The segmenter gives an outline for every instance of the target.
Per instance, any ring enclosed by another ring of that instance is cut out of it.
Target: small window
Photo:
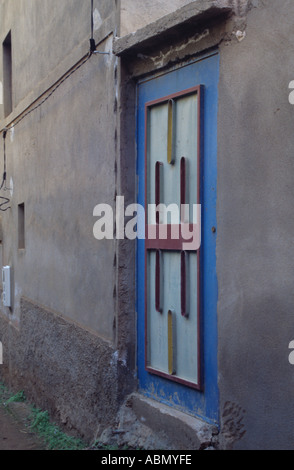
[[[25,204],[23,203],[18,205],[18,248],[21,249],[25,249]]]
[[[10,31],[3,43],[3,95],[4,113],[5,117],[9,115],[12,111],[12,50],[11,35]]]

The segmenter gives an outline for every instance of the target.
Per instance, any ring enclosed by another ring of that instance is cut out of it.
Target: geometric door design
[[[146,286],[145,290],[146,304],[146,370],[197,389],[201,389],[200,332],[200,295],[199,282],[200,260],[199,251],[200,243],[200,185],[199,174],[201,155],[201,101],[203,92],[199,85],[190,89],[145,104],[146,176],[146,221],[146,231],[147,236],[145,244],[146,274]],[[188,226],[187,237],[192,234],[190,243],[183,239],[184,227]]]
[[[217,51],[212,51],[186,64],[142,78],[137,84],[137,147],[138,205],[145,207],[145,220],[138,219],[138,233],[145,233],[145,237],[138,238],[136,262],[137,357],[138,390],[144,395],[215,424],[219,421],[219,410],[217,354],[217,301],[216,252],[217,227],[216,212],[218,91],[219,69],[219,56]],[[197,237],[197,231],[201,222],[201,236]],[[201,212],[194,212],[194,206],[198,208],[200,204]],[[193,235],[190,240],[187,234]]]

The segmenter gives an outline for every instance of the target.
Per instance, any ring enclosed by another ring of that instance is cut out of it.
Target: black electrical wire
[[[91,0],[91,32],[90,45],[90,49],[88,53],[85,57],[83,61],[76,66],[69,72],[64,75],[52,89],[48,95],[39,103],[35,106],[26,112],[12,125],[10,127],[1,129],[0,133],[4,133],[4,131],[10,130],[15,127],[26,117],[45,103],[55,92],[62,84],[78,70],[88,61],[94,52],[96,52],[96,48],[94,36],[94,0]],[[99,54],[109,54],[109,52],[99,52]]]
[[[35,106],[26,112],[12,125],[10,127],[1,129],[0,133],[2,133],[6,130],[10,130],[16,126],[26,117],[45,103],[55,92],[61,85],[87,62],[92,55],[96,48],[94,37],[93,38],[94,32],[94,20],[93,16],[94,8],[94,0],[91,0],[91,32],[90,45],[90,49],[88,53],[85,57],[84,60],[75,67],[69,72],[64,75],[52,89],[48,95],[39,103]]]
[[[79,65],[74,68],[68,73],[55,85],[47,96],[35,106],[26,112],[10,127],[1,130],[0,132],[4,132],[6,130],[10,130],[15,127],[24,119],[30,114],[34,111],[36,110],[44,104],[56,91],[65,81],[84,65],[89,59],[91,55],[89,52],[86,57]]]
[[[0,210],[1,212],[5,212],[10,209],[12,208],[10,206],[5,208],[2,207],[10,203],[10,199],[6,198],[2,196],[0,196],[0,200],[2,200],[5,202],[0,203]]]
[[[6,143],[7,129],[3,129],[3,150],[4,164],[4,168],[2,180],[0,187],[0,190],[2,190],[4,186],[4,192],[5,191],[9,189],[6,186],[6,180],[7,176],[6,169]],[[0,211],[4,212],[11,208],[9,207],[3,207],[10,203],[10,199],[2,196],[0,196],[0,201],[4,201],[0,204]]]
[[[93,39],[94,33],[94,16],[93,18],[94,10],[94,4],[93,6],[94,0],[91,0],[91,39]]]
[[[94,11],[94,7],[93,0],[91,0],[91,30],[90,47],[90,51],[91,55],[96,49],[96,46],[94,36],[94,16],[93,18]]]
[[[78,70],[88,61],[92,54],[89,52],[83,61],[68,73],[53,87],[48,95],[41,101],[37,105],[30,109],[26,112],[12,125],[10,127],[1,129],[0,133],[2,133],[3,137],[3,145],[4,163],[4,167],[2,181],[0,185],[0,192],[2,189],[7,192],[8,188],[6,186],[7,173],[6,170],[6,140],[7,132],[15,127],[24,119],[30,114],[44,104],[56,91],[64,82]],[[7,197],[0,196],[0,201],[3,201],[2,203],[0,202],[0,211],[4,212],[11,208],[9,207],[4,207],[11,202]]]
[[[7,130],[4,130],[3,133],[3,146],[4,164],[4,169],[3,173],[2,182],[0,186],[0,189],[1,191],[5,183],[6,179],[6,140]]]
[[[3,136],[4,165],[4,168],[2,180],[0,187],[0,190],[4,189],[4,191],[9,190],[6,186],[6,180],[7,176],[6,169],[6,141],[7,131],[8,131],[14,128],[24,119],[30,114],[36,110],[44,104],[56,91],[63,83],[85,64],[89,60],[96,48],[94,37],[94,24],[93,11],[94,5],[93,0],[91,0],[91,28],[90,49],[88,53],[82,61],[69,72],[64,75],[51,90],[46,96],[45,98],[41,100],[38,104],[22,114],[20,118],[14,123],[10,127],[6,127],[0,130]],[[7,205],[10,201],[9,199],[4,197],[0,196],[0,200],[3,200],[4,202],[0,204],[0,211],[7,211],[10,207],[3,209],[3,206]]]

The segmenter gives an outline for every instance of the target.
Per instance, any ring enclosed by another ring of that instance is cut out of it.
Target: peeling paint
[[[93,21],[94,29],[95,31],[99,29],[99,28],[102,24],[102,19],[100,14],[97,8],[96,8],[93,13]]]
[[[110,366],[113,366],[117,364],[118,358],[118,351],[115,351],[112,356],[110,363]]]
[[[127,367],[127,354],[125,350],[121,355],[121,357],[119,359],[120,364],[125,367]]]
[[[12,144],[14,140],[14,136],[15,130],[14,125],[13,123],[10,129],[10,141]]]
[[[122,366],[127,367],[126,354],[125,352],[120,358],[119,353],[120,352],[116,350],[112,355],[110,362],[110,366],[116,366],[119,362]]]
[[[10,178],[10,182],[9,186],[10,192],[10,196],[12,199],[13,195],[13,180],[11,176]]]
[[[238,30],[235,34],[236,37],[239,42],[240,42],[244,40],[246,36],[246,31],[242,31]]]
[[[111,35],[106,41],[105,48],[105,52],[109,53],[108,57],[106,54],[105,59],[109,62],[111,60],[113,47],[113,36]]]

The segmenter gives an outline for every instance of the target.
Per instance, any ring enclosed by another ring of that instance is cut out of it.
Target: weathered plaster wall
[[[294,76],[292,56],[294,37],[292,29],[293,3],[287,0],[279,1],[252,1],[220,2],[234,7],[235,16],[224,25],[209,27],[207,36],[201,36],[202,28],[195,33],[193,42],[187,38],[172,45],[150,39],[145,41],[148,31],[138,32],[132,43],[130,37],[115,43],[117,51],[124,56],[126,75],[140,76],[178,63],[196,53],[218,44],[220,53],[219,109],[218,134],[217,272],[219,287],[218,316],[219,348],[220,435],[213,437],[213,444],[223,449],[293,449],[293,420],[292,394],[294,375],[288,360],[289,342],[293,340],[292,317],[294,299],[292,266],[293,250],[293,221],[291,217],[293,196],[293,107],[289,103],[289,84]],[[159,34],[160,24],[154,29],[154,34]]]
[[[15,296],[12,314],[17,320],[19,316],[18,309],[21,296],[25,296],[99,333],[104,338],[112,341],[114,337],[113,324],[115,313],[113,291],[115,275],[115,242],[98,242],[93,235],[93,209],[100,202],[113,204],[115,192],[116,142],[116,97],[115,58],[110,54],[104,56],[94,55],[57,90],[41,107],[34,111],[8,132],[6,141],[7,155],[7,172],[13,186],[12,207],[3,220],[5,239],[3,246],[3,262],[14,267]],[[14,87],[22,98],[25,92],[20,92],[19,84],[24,83],[29,90],[33,88],[49,66],[45,52],[39,62],[32,57],[24,68],[16,53],[12,62],[16,64]],[[68,47],[75,48],[76,42],[87,34],[86,22],[77,18],[80,27],[75,36],[75,41],[71,40],[72,24],[66,22],[61,29],[58,22],[65,14],[65,1],[50,12],[46,13],[45,17],[55,19],[54,28],[64,38],[68,37]],[[55,64],[66,58],[67,49],[42,46],[42,41],[50,42],[51,36],[55,39],[54,30],[34,28],[42,38],[36,37],[36,42],[54,56]],[[25,202],[26,218],[26,250],[17,250],[17,205]],[[15,40],[25,34],[24,25],[30,13],[40,20],[39,6],[47,3],[38,2],[24,10],[22,15],[15,14],[14,22],[21,21],[20,28],[15,27]],[[111,50],[112,40],[111,35],[99,44],[103,50]],[[68,13],[73,18],[86,16],[90,19],[88,8],[81,11],[77,9],[75,15]],[[34,68],[39,76],[31,80],[26,75],[26,69],[34,76]],[[55,82],[60,79],[56,71]],[[113,267],[105,271],[105,265]],[[33,38],[30,31],[28,42]],[[21,71],[18,77],[18,67]]]
[[[121,0],[121,17],[120,36],[124,36],[137,30],[155,21],[163,16],[173,12],[179,8],[191,2],[191,0],[147,0],[143,2],[134,0]]]
[[[90,38],[91,28],[91,2],[82,2],[78,0],[65,1],[61,2],[57,0],[17,0],[7,8],[7,2],[3,1],[3,6],[0,21],[0,39],[1,45],[8,32],[11,30],[12,38],[13,66],[13,102],[15,107],[66,58],[73,49],[78,48],[83,41]],[[115,16],[116,11],[115,0],[95,0],[94,7],[96,16],[95,29],[99,28],[108,17]]]
[[[199,4],[200,10],[205,0],[197,0],[193,1],[189,0],[146,0],[143,2],[135,0],[121,0],[120,25],[120,36],[124,36],[134,32],[154,22],[164,16],[175,12],[179,9],[187,5],[190,5],[192,9]],[[255,4],[258,0],[254,1],[247,0],[216,0],[213,2],[217,5],[228,6],[234,10],[235,18],[235,22],[237,19],[240,25],[243,23],[244,17],[250,4]]]
[[[65,83],[49,100],[14,128],[14,132],[9,131],[7,141],[8,175],[13,181],[12,209],[3,220],[5,239],[3,243],[3,262],[13,267],[15,272],[15,295],[13,315],[18,317],[18,306],[20,297],[25,296],[90,328],[109,340],[113,339],[114,306],[113,291],[115,268],[105,271],[104,266],[113,266],[115,251],[114,241],[95,241],[93,234],[93,209],[100,202],[113,204],[115,180],[115,122],[113,89],[115,88],[112,58],[94,56],[91,60]],[[17,205],[24,202],[26,212],[26,250],[18,250],[17,233]]]
[[[293,432],[294,416],[292,403],[294,379],[294,372],[288,361],[288,344],[294,338],[293,321],[293,220],[291,216],[293,201],[293,131],[294,109],[289,103],[289,82],[294,78],[294,64],[292,58],[294,39],[292,24],[289,20],[294,14],[293,2],[286,0],[280,1],[269,0],[257,2],[246,18],[246,38],[239,43],[235,41],[224,44],[221,48],[221,63],[219,117],[218,184],[218,222],[217,267],[219,286],[218,320],[219,338],[219,380],[221,403],[221,417],[223,437],[229,447],[252,449],[293,449]],[[243,435],[242,439],[233,444],[234,439]]]
[[[117,26],[116,1],[98,1],[94,2],[94,35],[99,50],[108,51],[109,55],[94,55],[55,91],[50,98],[7,133],[6,143],[8,184],[11,190],[6,193],[11,199],[11,209],[3,215],[3,236],[1,265],[11,265],[13,277],[13,304],[11,309],[1,308],[0,340],[4,343],[4,364],[0,371],[1,377],[15,387],[24,389],[28,396],[74,430],[79,430],[89,438],[94,438],[98,428],[110,423],[126,390],[133,389],[134,343],[130,344],[126,330],[118,330],[118,325],[125,326],[134,320],[134,301],[131,310],[128,288],[133,291],[133,279],[129,282],[119,257],[116,241],[99,241],[94,238],[93,229],[94,224],[93,209],[98,203],[107,203],[113,207],[117,190],[117,111],[118,78],[117,60],[112,53],[112,42]],[[8,0],[0,3],[1,35],[11,28],[13,39],[13,90],[14,106],[12,114],[0,122],[0,128],[18,120],[19,112],[25,112],[45,98],[62,76],[88,55],[91,29],[90,2],[45,2],[12,2]],[[18,206],[25,203],[25,250],[18,250]],[[119,266],[121,267],[122,291],[117,287]],[[1,134],[1,163],[3,161]],[[3,118],[3,108],[0,104],[0,111]]]
[[[27,398],[40,407],[49,411],[51,417],[62,426],[75,435],[82,436],[91,442],[99,432],[112,423],[117,412],[119,400],[117,358],[109,344],[98,337],[57,315],[23,299],[21,303],[21,321],[19,329],[11,328],[1,314],[0,323],[1,340],[3,344],[3,364],[0,377],[15,390],[24,390]]]
[[[15,289],[13,309],[0,312],[0,333],[4,348],[4,363],[0,375],[18,388],[23,388],[31,399],[46,408],[63,423],[91,438],[113,420],[123,397],[134,388],[135,352],[135,246],[129,243],[97,242],[93,236],[93,207],[102,201],[113,204],[116,194],[124,194],[128,202],[135,202],[135,83],[138,76],[179,63],[204,50],[218,45],[220,52],[219,117],[218,137],[217,272],[219,286],[218,317],[219,351],[220,433],[212,442],[224,449],[293,449],[293,409],[291,405],[294,374],[288,360],[288,346],[294,335],[291,329],[293,306],[292,242],[293,222],[291,218],[293,194],[293,109],[288,100],[288,84],[294,77],[292,55],[294,43],[291,19],[294,13],[293,1],[288,0],[220,0],[217,4],[233,6],[236,16],[227,23],[204,25],[188,37],[183,32],[173,48],[170,43],[152,45],[140,56],[137,51],[125,61],[121,71],[114,56],[94,56],[41,107],[29,116],[7,136],[8,176],[12,192],[12,210],[2,216],[3,227],[2,264],[12,265]],[[75,2],[76,9],[70,16],[79,24],[73,36],[72,22],[52,23],[59,33],[52,39],[52,29],[33,27],[34,35],[39,31],[42,48],[52,40],[64,47],[53,47],[48,58],[33,47],[37,40],[30,43],[30,51],[21,45],[19,60],[28,59],[20,74],[15,76],[14,103],[30,102],[30,89],[42,90],[48,71],[51,79],[60,77],[60,70],[68,70],[86,50],[88,17],[80,2]],[[111,50],[112,35],[105,34],[110,29],[116,37],[116,13],[108,0],[96,3],[95,30],[101,39],[100,48]],[[17,4],[0,0],[1,34],[9,30],[17,19],[15,8],[24,8],[24,0]],[[26,251],[17,250],[17,204],[26,204]],[[71,1],[54,2],[54,19],[64,17]],[[23,23],[14,38],[26,34]],[[134,27],[144,26],[134,14]],[[31,7],[51,3],[38,0]],[[35,17],[41,26],[42,13]]]

